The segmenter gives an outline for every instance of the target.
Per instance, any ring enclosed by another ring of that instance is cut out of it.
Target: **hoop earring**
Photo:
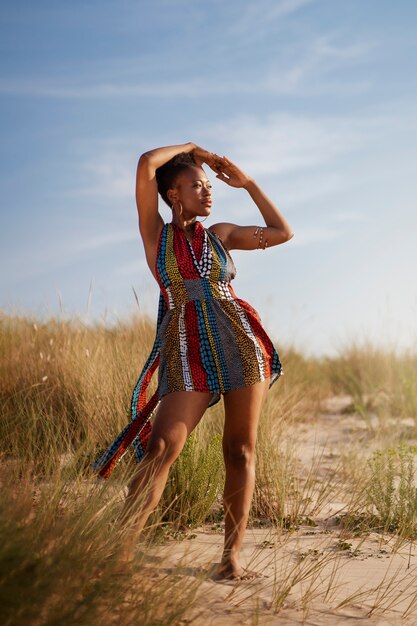
[[[207,218],[208,217],[207,215],[204,219],[200,220],[200,223],[204,222]]]

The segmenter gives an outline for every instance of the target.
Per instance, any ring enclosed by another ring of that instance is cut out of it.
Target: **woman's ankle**
[[[226,549],[224,549],[223,552],[222,556],[221,563],[239,563],[240,557],[240,551],[236,549],[230,548]]]

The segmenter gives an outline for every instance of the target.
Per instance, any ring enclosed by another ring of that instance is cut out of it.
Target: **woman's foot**
[[[118,564],[124,565],[128,566],[132,564],[135,558],[135,556],[133,552],[129,552],[127,553],[122,553],[118,556],[117,561]]]
[[[247,580],[251,580],[260,576],[257,572],[245,569],[239,564],[238,560],[232,560],[222,561],[217,569],[212,576],[212,579],[217,581],[226,580],[233,580],[238,581]]]
[[[103,566],[96,570],[95,576],[100,579],[105,571],[109,572],[109,571],[113,574],[119,575],[130,574],[134,559],[134,553],[129,553],[116,555],[113,553],[104,558]]]
[[[115,573],[120,574],[128,573],[130,572],[135,560],[135,551],[132,549],[124,549],[115,555],[113,566]]]

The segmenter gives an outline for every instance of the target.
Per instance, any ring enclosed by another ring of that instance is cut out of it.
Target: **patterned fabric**
[[[151,431],[151,416],[160,399],[168,393],[178,391],[198,391],[211,393],[209,407],[219,401],[222,393],[269,379],[271,386],[283,372],[278,354],[263,327],[258,313],[251,305],[236,296],[231,283],[236,274],[234,262],[218,236],[203,227],[200,222],[196,222],[192,243],[188,240],[183,230],[171,222],[164,225],[159,239],[156,268],[160,292],[156,334],[153,347],[132,393],[130,422],[101,456],[93,463],[93,468],[102,478],[108,478],[117,463],[131,444],[138,463],[143,458]],[[157,367],[158,369],[158,388],[151,398],[147,400],[147,388]]]

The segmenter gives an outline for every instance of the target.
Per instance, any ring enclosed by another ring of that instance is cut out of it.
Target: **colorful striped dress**
[[[269,388],[283,372],[279,356],[263,327],[258,312],[245,301],[236,297],[230,281],[237,275],[234,262],[219,237],[196,221],[192,242],[188,240],[183,230],[171,222],[164,225],[159,239],[156,266],[156,271],[160,292],[156,334],[154,344],[133,391],[131,402],[131,421],[93,465],[93,469],[103,478],[108,478],[117,463],[131,444],[138,463],[143,458],[151,431],[151,417],[160,399],[168,393],[178,391],[197,391],[211,393],[208,407],[219,401],[222,393],[269,379]],[[158,367],[158,388],[151,398],[147,399],[147,389],[154,373]]]

